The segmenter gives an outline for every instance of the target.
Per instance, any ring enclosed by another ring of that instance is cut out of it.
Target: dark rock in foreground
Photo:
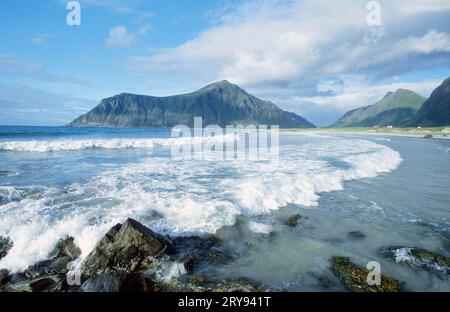
[[[152,231],[133,219],[129,219],[123,224],[118,224],[112,228],[108,232],[95,248],[82,263],[81,270],[83,277],[93,277],[105,273],[117,271],[123,271],[129,273],[142,269],[146,266],[146,260],[150,260],[158,257],[164,254],[170,254],[174,252],[173,244],[166,238]]]
[[[12,240],[8,237],[4,237],[0,236],[0,259],[1,259],[7,255],[9,251],[13,246],[13,244]]]
[[[4,269],[0,270],[0,286],[4,285],[5,284],[9,281],[9,271],[7,270]]]
[[[39,276],[50,275],[63,275],[67,274],[68,270],[68,264],[78,258],[81,254],[81,250],[75,245],[73,236],[68,238],[59,240],[53,251],[50,254],[51,258],[37,263],[27,268],[24,272],[27,278],[34,278]]]
[[[413,247],[386,247],[381,250],[381,254],[387,259],[398,263],[402,263],[416,268],[424,269],[433,273],[440,277],[449,276],[450,274],[450,258],[444,256],[424,249]]]
[[[362,267],[352,263],[347,257],[336,257],[331,258],[332,271],[346,289],[352,292],[397,292],[401,291],[402,283],[392,277],[385,275],[381,275],[381,285],[374,285],[372,286],[367,283],[367,277],[370,271]]]
[[[6,287],[6,291],[13,292],[58,292],[62,291],[62,286],[65,279],[65,275],[51,275],[47,276],[44,276],[16,283],[11,283]]]
[[[196,238],[176,240],[180,252],[172,255],[176,249],[170,240],[154,232],[132,219],[128,219],[124,224],[119,224],[110,229],[96,247],[81,264],[77,272],[70,272],[76,274],[81,273],[80,280],[68,278],[68,264],[80,256],[81,250],[74,244],[74,239],[70,237],[59,241],[47,260],[41,261],[31,266],[23,272],[11,274],[6,270],[0,270],[0,291],[13,292],[151,292],[178,292],[182,291],[197,292],[252,292],[265,290],[262,285],[243,278],[222,281],[212,280],[206,280],[202,277],[191,275],[186,273],[197,269],[197,265],[205,262],[212,262],[203,253],[216,253],[210,248],[217,244],[216,239],[210,238],[206,239]]]
[[[111,273],[103,273],[98,276],[91,278],[84,282],[81,288],[83,292],[119,292],[124,278],[123,274],[115,272]]]

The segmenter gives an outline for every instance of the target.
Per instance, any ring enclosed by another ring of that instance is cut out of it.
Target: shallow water
[[[429,274],[384,261],[378,254],[379,247],[394,245],[418,246],[450,255],[450,152],[450,141],[400,137],[382,138],[363,136],[338,136],[282,134],[280,140],[280,161],[213,161],[175,160],[170,157],[170,146],[178,144],[167,130],[132,129],[82,129],[26,127],[0,127],[0,235],[9,235],[14,242],[14,247],[0,265],[13,270],[20,270],[37,261],[44,259],[59,238],[72,234],[86,256],[102,235],[113,225],[131,216],[157,231],[173,236],[215,234],[223,240],[221,249],[234,257],[232,261],[200,268],[199,273],[211,278],[246,277],[259,281],[275,289],[311,291],[343,290],[330,272],[328,260],[331,255],[347,255],[362,266],[373,260],[381,262],[383,272],[388,273],[405,282],[408,290],[450,290],[448,283]],[[303,215],[298,227],[288,227],[284,221],[295,212]],[[361,240],[348,239],[347,233],[357,230],[367,235]],[[328,288],[318,283],[318,278],[327,276],[331,282]]]

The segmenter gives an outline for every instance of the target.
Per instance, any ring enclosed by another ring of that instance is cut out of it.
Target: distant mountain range
[[[209,85],[197,91],[186,94],[164,97],[147,96],[123,93],[103,100],[94,109],[71,122],[68,126],[79,127],[130,127],[169,128],[179,124],[184,124],[192,127],[194,117],[202,117],[204,125],[216,124],[221,126],[242,124],[243,125],[278,125],[282,128],[314,128],[314,125],[299,115],[284,111],[271,102],[262,100],[248,93],[239,87],[227,81],[220,81]]]
[[[391,125],[397,127],[408,127],[425,126],[429,127],[438,126],[446,126],[450,125],[450,78],[448,78],[437,88],[433,92],[428,100],[410,90],[400,89],[395,92],[390,92],[386,94],[384,98],[374,104],[352,110],[346,113],[334,124],[330,127],[358,127],[385,126]]]
[[[348,112],[335,123],[332,127],[369,127],[377,125],[382,126],[392,125],[399,127],[410,123],[417,113],[426,99],[412,91],[403,89],[400,89],[394,92],[390,92],[385,95],[383,99],[372,105],[367,106],[355,109]]]

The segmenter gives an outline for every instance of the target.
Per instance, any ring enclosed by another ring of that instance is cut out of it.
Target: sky
[[[352,0],[258,0],[79,0],[81,25],[68,25],[66,16],[73,11],[67,9],[68,0],[1,0],[0,5],[0,125],[63,125],[93,108],[101,99],[125,92],[161,96],[190,92],[212,82],[226,79],[256,96],[273,102],[282,108],[299,114],[319,126],[328,126],[348,110],[375,103],[388,92],[403,88],[412,90],[426,97],[450,74],[450,0],[386,0],[374,1]]]

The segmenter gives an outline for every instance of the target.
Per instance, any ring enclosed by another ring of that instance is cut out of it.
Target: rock
[[[69,257],[72,261],[78,258],[81,254],[81,250],[74,242],[74,238],[72,237],[67,237],[67,238],[59,240],[52,253],[51,254],[55,258]]]
[[[97,276],[89,279],[82,284],[81,288],[83,292],[119,292],[123,281],[125,277],[123,273],[114,272],[112,273],[104,273]]]
[[[60,257],[62,258],[57,258],[41,261],[27,268],[24,272],[27,279],[34,278],[41,276],[48,275],[59,275],[57,274],[63,275],[67,274],[68,270],[68,264],[73,260],[68,257]]]
[[[196,258],[189,258],[184,262],[184,266],[187,272],[192,272],[198,264],[198,262]]]
[[[13,243],[11,239],[8,237],[4,237],[0,236],[0,259],[4,258],[8,253],[11,248],[13,247]]]
[[[333,272],[347,290],[354,292],[397,292],[401,291],[402,283],[392,277],[385,275],[381,275],[381,285],[376,285],[370,286],[367,282],[367,277],[370,271],[360,266],[354,264],[350,262],[349,258],[345,257],[333,256],[330,261],[332,266],[331,268]]]
[[[245,278],[237,278],[235,279],[211,282],[206,282],[202,276],[189,276],[182,279],[181,290],[187,292],[262,292],[266,291],[264,285],[251,281]]]
[[[412,267],[424,269],[435,274],[440,277],[449,276],[450,274],[450,258],[444,256],[437,253],[433,252],[423,249],[415,247],[387,247],[382,249],[380,253],[387,259],[399,263],[403,263]]]
[[[95,248],[82,263],[81,270],[83,277],[91,277],[105,273],[117,271],[123,271],[129,273],[142,269],[145,258],[157,257],[175,252],[173,246],[170,240],[152,231],[138,222],[132,219],[128,219],[124,224],[118,224],[109,230],[109,231],[101,240]],[[147,263],[152,263],[152,260]]]
[[[0,270],[0,286],[2,286],[7,283],[9,282],[9,275],[10,275],[8,270],[4,269]]]
[[[428,139],[433,138],[433,135],[429,134],[427,134],[423,137]]]
[[[27,278],[25,274],[23,273],[12,273],[9,278],[9,282],[12,284],[17,284],[26,281]]]
[[[55,285],[56,283],[54,279],[50,278],[44,278],[30,284],[30,286],[33,292],[42,292],[49,289],[50,287]]]
[[[245,278],[238,278],[236,279],[228,280],[220,282],[213,286],[210,290],[213,292],[262,292],[266,290],[263,285],[252,282]]]
[[[65,278],[65,276],[57,275],[53,275],[51,276],[41,277],[13,284],[8,284],[8,291],[13,292],[52,292],[60,290],[60,286]]]
[[[144,273],[140,273],[136,274],[131,274],[127,275],[122,284],[120,290],[122,292],[138,293],[145,292],[158,292],[163,290],[163,285],[160,283],[155,281],[154,277],[148,275]]]
[[[365,234],[359,231],[351,231],[347,233],[347,237],[350,239],[355,240],[361,240],[365,238],[366,237]]]
[[[174,239],[177,251],[176,261],[183,263],[185,268],[188,273],[191,273],[196,270],[199,270],[212,262],[217,263],[217,262],[226,263],[234,260],[233,255],[229,252],[222,251],[220,247],[222,242],[221,239],[215,236],[206,235],[201,237],[196,236],[190,237],[180,237]]]
[[[298,225],[298,221],[301,219],[301,215],[300,214],[296,214],[291,216],[287,219],[287,225],[292,226],[290,227],[294,227]]]
[[[50,254],[51,259],[41,261],[32,265],[25,270],[24,273],[27,279],[34,278],[39,276],[50,275],[65,275],[69,271],[68,267],[69,263],[73,261],[81,255],[81,250],[75,245],[73,236],[68,238],[62,239],[58,241],[54,249]]]

